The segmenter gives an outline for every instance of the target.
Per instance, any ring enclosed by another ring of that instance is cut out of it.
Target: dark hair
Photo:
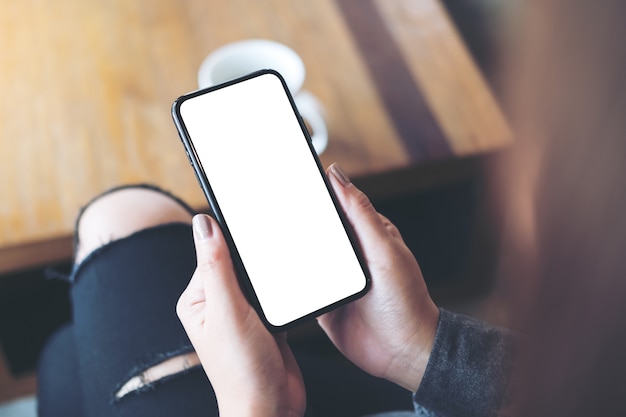
[[[504,180],[499,184],[511,204],[506,207],[508,212],[526,213],[530,210],[534,215],[518,224],[518,232],[525,233],[522,255],[508,255],[510,271],[516,278],[507,284],[511,292],[517,294],[517,326],[527,335],[521,347],[513,392],[515,414],[526,416],[626,416],[626,44],[626,0],[540,0],[528,3],[522,25],[522,38],[516,56],[509,61],[508,82],[511,88],[513,122],[518,143],[506,163],[501,166]]]

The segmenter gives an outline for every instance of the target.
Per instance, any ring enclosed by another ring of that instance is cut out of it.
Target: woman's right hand
[[[353,185],[337,165],[333,164],[328,170],[329,178],[339,201],[357,237],[371,275],[371,289],[364,297],[318,318],[318,322],[334,344],[345,356],[362,369],[375,376],[387,379],[415,392],[418,388],[425,370],[433,344],[439,316],[439,311],[429,295],[416,259],[405,244],[395,226],[387,219],[376,211],[366,196]]]

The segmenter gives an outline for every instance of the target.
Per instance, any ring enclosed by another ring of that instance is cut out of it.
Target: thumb
[[[241,307],[242,296],[235,274],[227,245],[215,220],[204,214],[197,214],[193,220],[193,234],[196,252],[197,267],[187,287],[181,295],[177,305],[177,312],[186,329],[192,323],[198,324],[203,323],[207,315],[214,311],[226,311]]]
[[[202,270],[214,267],[216,263],[216,258],[219,258],[220,250],[220,236],[216,236],[218,228],[213,219],[209,216],[205,214],[199,214],[193,217],[193,235],[196,253],[197,263],[197,268]]]
[[[213,235],[213,226],[209,217],[201,214],[195,216],[193,220],[193,235],[197,261],[197,266],[186,288],[180,296],[176,306],[176,311],[178,316],[191,338],[194,334],[196,329],[201,328],[204,322],[206,310],[205,271],[209,270],[212,263],[212,251],[210,239]]]
[[[237,280],[228,246],[218,225],[214,219],[204,213],[194,216],[193,223],[193,233],[196,250],[197,266],[194,276],[199,276],[203,284],[206,299],[214,303],[230,305],[236,308],[242,308],[241,301],[245,301]]]
[[[387,227],[382,217],[377,212],[366,195],[353,184],[337,163],[333,163],[328,169],[328,176],[341,206],[357,237],[366,256],[375,252],[376,248],[380,246],[381,239],[389,239],[389,235]]]

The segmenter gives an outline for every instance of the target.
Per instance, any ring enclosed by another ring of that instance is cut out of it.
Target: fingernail
[[[213,234],[212,227],[210,220],[208,216],[204,214],[199,214],[193,217],[193,228],[194,238],[199,241],[211,238]]]
[[[340,167],[337,163],[333,163],[330,167],[331,172],[340,183],[344,187],[350,184],[350,179]]]

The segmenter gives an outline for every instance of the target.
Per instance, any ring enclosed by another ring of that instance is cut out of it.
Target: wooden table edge
[[[413,167],[403,168],[388,172],[356,177],[352,179],[354,184],[358,187],[373,201],[378,201],[396,197],[466,180],[480,174],[485,157],[494,152],[462,158],[450,158],[428,162]],[[37,241],[0,248],[0,279],[5,275],[71,261],[73,256],[73,235],[68,233]],[[200,207],[197,211],[205,212],[208,207]]]

